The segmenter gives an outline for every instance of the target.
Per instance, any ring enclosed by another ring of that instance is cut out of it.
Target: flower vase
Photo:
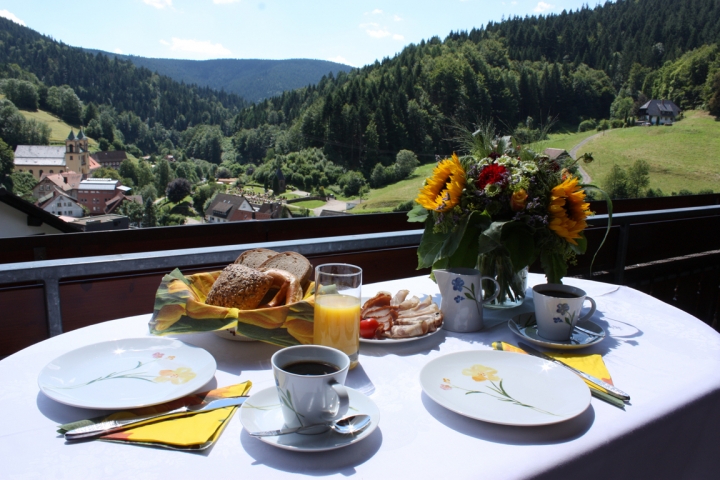
[[[497,297],[492,301],[485,304],[486,308],[502,309],[513,308],[522,304],[525,298],[527,283],[528,270],[527,266],[516,271],[508,254],[491,252],[479,256],[478,267],[483,277],[494,278],[498,285],[488,280],[482,280],[483,298],[489,298],[493,296],[499,285],[499,291]]]

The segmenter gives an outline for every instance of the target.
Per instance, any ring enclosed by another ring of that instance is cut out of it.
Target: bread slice
[[[277,269],[286,271],[294,275],[299,279],[304,292],[306,286],[311,280],[313,270],[313,266],[305,257],[298,253],[294,252],[283,252],[271,257],[259,266],[257,270],[264,271],[270,269]]]
[[[238,257],[234,263],[243,265],[252,268],[257,268],[266,261],[274,256],[278,255],[278,252],[272,250],[261,248],[256,248],[244,252]]]
[[[229,264],[222,272],[211,288],[206,300],[206,304],[231,308],[237,308],[241,310],[255,309],[273,284],[273,278],[269,275],[254,269],[238,264]]]

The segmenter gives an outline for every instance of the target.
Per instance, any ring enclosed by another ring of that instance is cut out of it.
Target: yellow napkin
[[[613,385],[612,377],[607,369],[601,356],[596,354],[563,353],[547,352],[543,352],[547,355],[581,371],[600,379],[609,384]],[[606,390],[584,379],[583,379],[590,388],[593,395],[617,406],[622,408],[625,404],[620,400],[607,394]],[[493,342],[492,347],[496,350],[508,351],[526,354],[524,350],[510,344],[503,342]]]
[[[100,437],[100,440],[143,445],[156,446],[180,450],[205,450],[217,440],[238,406],[232,406],[201,413],[180,414],[166,420],[138,426]],[[75,428],[110,420],[131,418],[135,416],[169,411],[183,406],[200,404],[223,398],[231,398],[247,395],[251,387],[251,381],[205,392],[193,394],[166,404],[114,413],[110,415],[71,423],[60,426],[58,432],[62,434]]]

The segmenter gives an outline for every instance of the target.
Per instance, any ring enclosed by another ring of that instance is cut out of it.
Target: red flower
[[[476,183],[477,187],[481,190],[485,188],[486,185],[500,183],[505,181],[505,175],[507,171],[506,167],[494,163],[484,167],[481,172]]]

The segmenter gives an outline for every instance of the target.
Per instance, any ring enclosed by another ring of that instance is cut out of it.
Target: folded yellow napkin
[[[612,377],[607,369],[601,356],[597,354],[563,353],[549,352],[543,352],[548,356],[560,361],[583,372],[602,380],[609,384],[613,385]],[[610,403],[621,408],[624,407],[624,402],[606,393],[606,390],[592,383],[587,380],[583,379],[590,388],[593,395]],[[493,342],[492,347],[496,350],[508,351],[526,354],[524,350],[510,344],[503,342]]]
[[[192,451],[203,450],[209,447],[217,440],[238,406],[231,406],[206,412],[175,415],[169,419],[141,425],[99,437],[100,440]],[[200,393],[196,393],[165,404],[119,412],[106,416],[92,418],[59,426],[58,433],[63,434],[73,429],[106,421],[130,418],[140,415],[166,412],[184,406],[201,404],[223,398],[231,398],[247,395],[251,387],[251,381]]]

